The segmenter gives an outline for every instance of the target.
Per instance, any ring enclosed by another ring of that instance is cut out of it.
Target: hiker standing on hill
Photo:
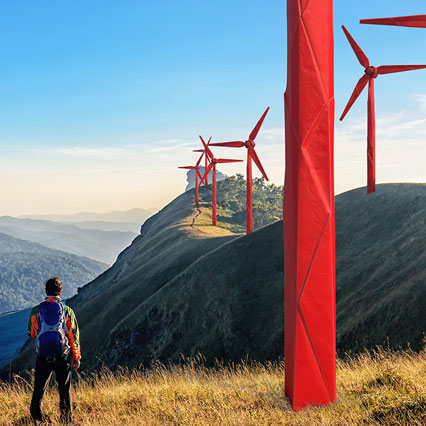
[[[36,339],[36,349],[37,355],[34,382],[34,389],[30,409],[31,416],[37,422],[42,420],[42,401],[50,380],[52,373],[55,372],[59,393],[60,401],[61,421],[66,424],[72,421],[71,395],[70,391],[71,379],[71,364],[76,371],[79,367],[81,360],[78,324],[73,310],[61,302],[62,284],[59,278],[52,276],[46,283],[46,300],[32,309],[28,325],[28,333],[30,337]]]

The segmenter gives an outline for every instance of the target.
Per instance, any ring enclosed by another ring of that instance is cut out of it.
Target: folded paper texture
[[[333,20],[332,0],[287,0],[288,37],[287,86],[285,96],[286,140],[286,165],[284,199],[285,262],[285,361],[286,367],[285,390],[293,408],[297,410],[309,405],[325,404],[334,401],[336,396],[335,297],[335,253],[333,145],[334,141]]]

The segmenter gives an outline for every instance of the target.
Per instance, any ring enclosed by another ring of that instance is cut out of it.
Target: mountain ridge
[[[274,219],[281,200],[268,193],[279,192],[281,188],[254,187],[268,195],[255,194],[255,200],[270,200],[271,205],[256,206],[260,215],[268,214],[273,223],[263,227],[248,236],[230,231],[242,227],[233,221],[239,218],[245,195],[238,179],[229,179],[218,184],[219,228],[210,226],[211,216],[209,205],[212,187],[200,188],[200,209],[193,207],[194,190],[179,196],[143,225],[141,234],[119,255],[116,264],[84,288],[68,302],[75,310],[81,324],[86,369],[95,369],[105,364],[112,368],[121,365],[135,366],[139,363],[147,364],[156,359],[166,362],[178,362],[180,355],[191,356],[201,351],[209,363],[215,359],[238,360],[247,356],[259,360],[275,359],[283,354],[283,224]],[[425,325],[421,309],[426,279],[424,264],[426,260],[426,185],[377,185],[376,194],[366,196],[364,187],[336,196],[337,329],[337,342],[339,353],[364,350],[389,341],[393,347],[406,346],[409,341],[415,350],[422,348]],[[403,246],[401,238],[417,250],[410,273],[404,271],[407,294],[396,291],[400,263],[410,265],[410,251],[391,251],[395,244]],[[24,351],[15,361],[17,370],[30,363],[30,354]],[[229,199],[222,191],[225,187],[239,199]],[[394,321],[380,321],[381,315]],[[99,323],[106,329],[99,330]],[[377,252],[373,257],[373,246]]]

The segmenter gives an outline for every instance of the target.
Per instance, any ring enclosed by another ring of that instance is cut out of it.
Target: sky
[[[284,114],[283,95],[286,83],[286,28],[285,1],[219,0],[163,0],[157,1],[135,0],[74,0],[70,2],[21,0],[0,2],[0,46],[3,58],[0,70],[0,214],[10,215],[125,210],[136,207],[158,210],[183,191],[186,185],[186,173],[177,166],[194,164],[198,156],[191,150],[199,147],[198,135],[213,136],[213,141],[245,140],[267,105],[271,108],[256,142],[258,154],[272,182],[281,186],[284,181]],[[344,23],[374,65],[426,63],[426,29],[415,29],[361,25],[358,19],[426,13],[425,0],[399,1],[335,0],[335,94],[336,98],[335,193],[366,185],[366,93],[363,93],[342,123],[338,119],[356,83],[363,73],[340,27]],[[376,182],[426,182],[426,71],[414,71],[409,73],[381,76],[376,81]],[[221,149],[214,150],[218,157],[245,159],[245,149]],[[220,170],[227,174],[244,173],[244,163],[221,166]]]

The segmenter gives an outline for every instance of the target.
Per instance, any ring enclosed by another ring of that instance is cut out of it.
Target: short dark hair
[[[46,294],[52,296],[58,296],[61,294],[62,288],[62,284],[61,280],[57,277],[53,276],[47,280],[46,283]]]

